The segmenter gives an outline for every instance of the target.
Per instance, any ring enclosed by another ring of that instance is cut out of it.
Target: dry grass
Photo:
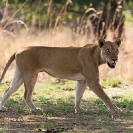
[[[5,65],[5,64],[11,55],[13,53],[19,49],[23,47],[30,46],[35,46],[39,45],[44,46],[50,46],[55,47],[59,46],[63,47],[72,46],[78,47],[76,46],[82,46],[88,43],[92,43],[97,42],[95,35],[93,33],[89,36],[85,35],[80,35],[76,32],[73,33],[71,29],[67,27],[63,27],[64,18],[66,14],[68,5],[72,2],[68,0],[66,2],[59,12],[57,13],[56,20],[54,27],[55,28],[50,31],[42,31],[40,32],[36,31],[35,33],[34,29],[28,28],[27,27],[27,26],[23,21],[19,21],[21,25],[25,25],[26,33],[24,32],[18,35],[7,31],[6,28],[7,25],[14,20],[15,16],[19,11],[26,3],[25,1],[22,6],[11,16],[9,16],[8,6],[9,6],[8,0],[6,0],[6,3],[4,12],[3,17],[0,23],[0,60],[1,58],[0,67],[0,72],[1,74],[3,69]],[[133,63],[132,58],[133,54],[132,52],[133,48],[132,44],[133,40],[132,38],[133,34],[132,25],[126,25],[125,30],[125,36],[122,42],[122,44],[119,57],[119,61],[116,67],[116,69],[111,70],[105,65],[100,66],[100,74],[101,78],[111,77],[120,78],[127,78],[132,77],[132,65]],[[52,15],[53,17],[52,6],[52,1],[50,0],[48,5],[47,16],[48,17],[44,25],[48,25],[49,22],[49,29],[51,29],[51,24],[53,20]],[[108,30],[107,35],[107,40],[112,40],[114,34],[116,34],[117,33],[113,33]],[[9,74],[14,75],[11,73],[8,74],[8,79],[11,79],[9,78]],[[82,18],[82,21],[84,18],[85,13]],[[34,34],[33,36],[32,31],[33,29]],[[12,69],[14,67],[11,67],[11,71]],[[39,8],[37,7],[36,11]],[[117,32],[117,28],[116,31],[114,32]],[[50,20],[50,22],[47,21]],[[86,13],[87,9],[85,12]]]
[[[44,46],[50,46],[55,47],[60,46],[65,47],[69,46],[73,46],[77,47],[78,46],[82,46],[88,43],[94,43],[85,35],[79,35],[75,33],[72,32],[71,29],[65,27],[60,30],[55,30],[50,32],[46,32],[36,33],[36,35],[28,34],[30,33],[25,33],[24,35],[20,35],[15,38],[10,36],[5,36],[1,35],[0,40],[0,51],[2,51],[0,54],[1,63],[0,64],[0,72],[2,72],[3,68],[5,65],[5,64],[11,55],[13,53],[17,50],[27,46],[35,46],[39,45]],[[107,65],[104,65],[100,66],[100,74],[101,78],[111,77],[120,78],[127,78],[132,77],[132,73],[133,73],[132,69],[133,65],[133,59],[132,61],[133,54],[132,49],[133,51],[132,41],[133,43],[132,35],[133,37],[133,31],[131,27],[132,26],[126,26],[125,31],[125,37],[122,42],[122,45],[120,50],[119,59],[118,63],[115,69],[109,69]],[[111,40],[109,37],[108,40]]]

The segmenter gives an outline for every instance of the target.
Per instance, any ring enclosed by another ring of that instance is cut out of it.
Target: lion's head
[[[120,47],[121,41],[122,40],[118,39],[114,42],[108,41],[103,40],[105,39],[99,39],[98,44],[99,42],[99,46],[101,50],[101,57],[103,60],[103,61],[107,63],[110,68],[115,68],[116,64],[118,60],[118,55],[119,51],[118,48]]]

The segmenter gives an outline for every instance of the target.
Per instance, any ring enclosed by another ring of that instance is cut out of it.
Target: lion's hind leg
[[[9,88],[6,90],[1,100],[0,105],[0,110],[5,111],[7,110],[4,106],[8,99],[11,95],[13,92],[14,92],[22,85],[23,81],[22,76],[17,67],[16,65],[13,81],[12,79],[12,81]]]
[[[35,86],[38,74],[36,73],[27,73],[25,74],[24,75],[24,82],[25,90],[24,97],[27,104],[31,110],[32,112],[36,112],[37,110],[35,106],[32,101],[32,94],[34,87]]]
[[[77,81],[76,89],[75,98],[75,113],[78,113],[80,110],[80,105],[81,99],[85,90],[87,86],[86,81]]]

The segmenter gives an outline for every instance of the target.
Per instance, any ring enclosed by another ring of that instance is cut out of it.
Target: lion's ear
[[[118,46],[122,45],[121,44],[121,39],[119,38],[115,41]]]
[[[105,43],[105,40],[103,39],[99,39],[98,42],[100,48],[102,48]]]

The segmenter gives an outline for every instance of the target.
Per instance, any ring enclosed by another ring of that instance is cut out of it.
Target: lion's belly
[[[85,78],[83,74],[79,73],[71,76],[68,76],[67,79],[72,80],[85,80]]]
[[[56,78],[62,79],[75,80],[75,81],[80,80],[85,80],[85,79],[84,75],[80,73],[74,74],[68,74],[70,75],[56,73],[47,72],[48,74]]]

